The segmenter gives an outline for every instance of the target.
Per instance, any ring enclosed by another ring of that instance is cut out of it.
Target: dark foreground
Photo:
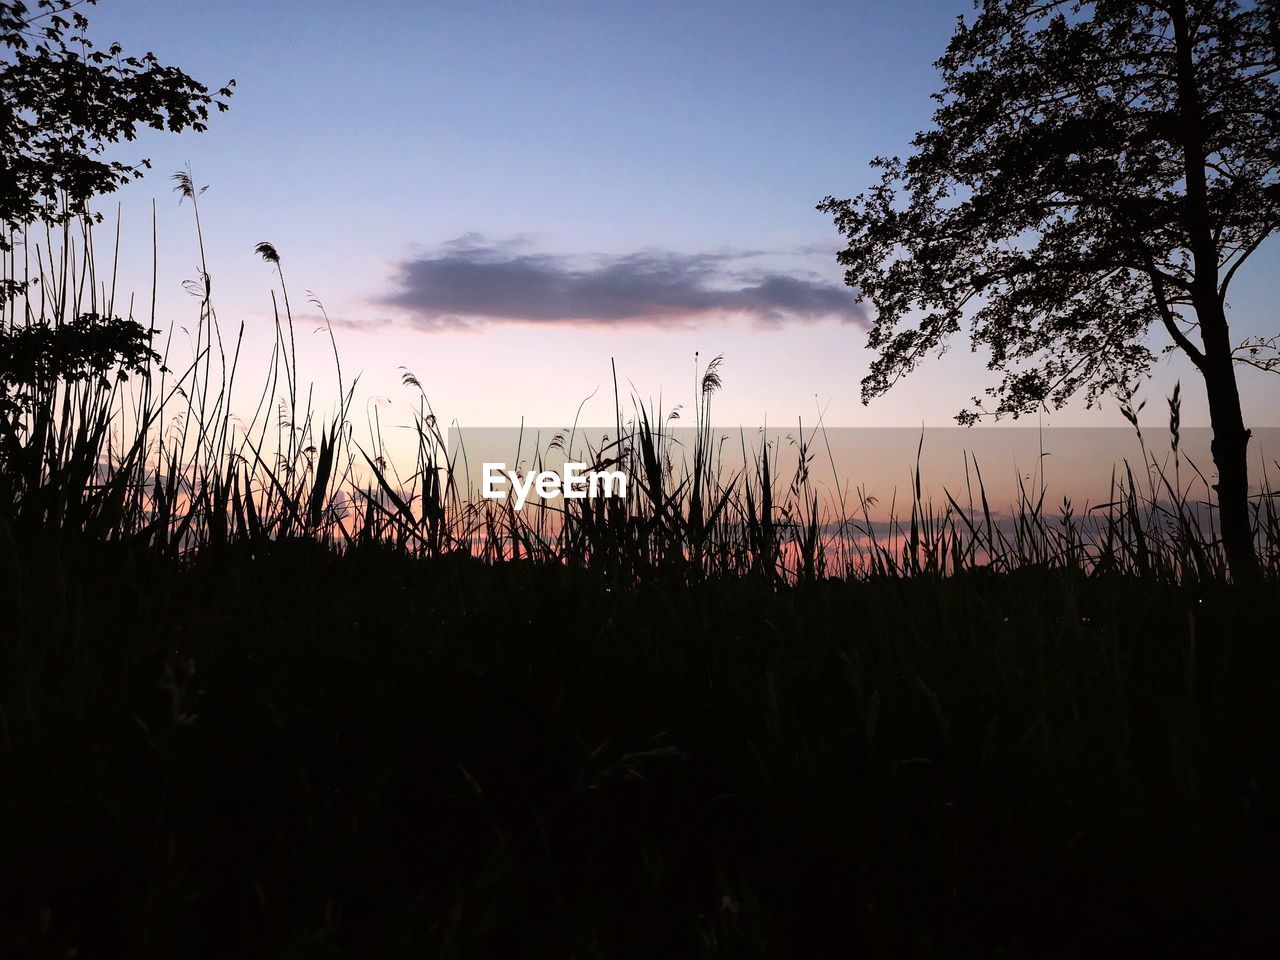
[[[1186,587],[1040,571],[813,585],[780,591],[750,581],[608,589],[590,574],[561,568],[413,561],[375,552],[337,557],[305,545],[277,544],[269,556],[207,558],[183,570],[149,555],[100,546],[71,552],[0,545],[0,955],[8,957],[249,957],[1043,956],[1261,949],[1280,945],[1280,665],[1275,585]]]

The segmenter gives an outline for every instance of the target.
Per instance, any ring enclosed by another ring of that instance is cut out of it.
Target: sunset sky
[[[303,346],[303,379],[315,379],[320,398],[332,394],[332,355],[306,291],[314,292],[335,322],[347,378],[361,372],[356,409],[375,402],[405,414],[412,400],[400,382],[401,365],[416,373],[442,420],[474,425],[568,422],[593,389],[583,420],[612,420],[611,358],[616,358],[623,391],[688,404],[693,394],[695,353],[726,356],[717,419],[727,425],[811,421],[820,407],[831,426],[944,426],[991,377],[963,343],[868,408],[861,405],[857,385],[867,366],[864,319],[835,262],[840,236],[814,205],[826,195],[850,196],[870,185],[872,156],[906,152],[912,133],[927,126],[938,81],[932,65],[969,2],[656,2],[394,3],[111,0],[88,11],[96,38],[155,53],[213,87],[236,78],[233,106],[202,135],[150,136],[120,152],[123,159],[151,158],[154,172],[123,192],[122,285],[137,292],[137,313],[150,293],[150,201],[158,201],[160,323],[194,324],[197,304],[180,289],[198,263],[190,204],[180,205],[167,177],[189,162],[198,186],[217,315],[225,330],[245,322],[247,350],[260,358],[270,346],[273,269],[252,254],[255,243],[270,240],[279,250]],[[1231,318],[1237,337],[1278,329],[1280,244],[1273,238],[1236,282]],[[1142,391],[1158,421],[1175,378],[1184,379],[1186,423],[1208,422],[1191,366],[1174,356]],[[1247,418],[1256,426],[1276,425],[1277,379],[1241,371]],[[1101,414],[1072,409],[1046,419],[1054,425],[1120,424],[1111,403]]]

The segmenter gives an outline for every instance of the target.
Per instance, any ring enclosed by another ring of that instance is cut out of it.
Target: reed
[[[520,558],[608,569],[627,579],[677,571],[687,579],[756,574],[777,585],[827,577],[950,575],[983,566],[1004,572],[1029,565],[1185,580],[1223,577],[1225,568],[1208,479],[1179,455],[1180,398],[1170,398],[1173,464],[1158,462],[1146,446],[1134,409],[1123,407],[1138,436],[1139,469],[1117,473],[1103,502],[1078,513],[1069,501],[1052,510],[1043,479],[1032,489],[1021,482],[1010,522],[995,523],[979,465],[966,461],[967,490],[946,493],[944,503],[924,502],[918,463],[908,502],[883,524],[837,475],[838,500],[819,494],[812,471],[834,468],[824,428],[797,426],[788,450],[740,434],[741,466],[729,472],[713,425],[712,400],[723,381],[719,356],[699,371],[691,444],[674,444],[668,431],[682,415],[632,397],[615,405],[616,436],[589,450],[593,468],[620,468],[636,481],[620,503],[585,501],[521,512],[475,497],[417,378],[405,369],[403,385],[415,394],[413,462],[402,469],[389,459],[377,408],[364,425],[350,417],[357,383],[345,383],[336,336],[324,315],[335,363],[337,409],[319,413],[298,368],[294,323],[280,253],[267,241],[254,248],[276,271],[280,289],[273,293],[275,332],[266,381],[249,393],[252,416],[240,419],[236,387],[245,325],[225,343],[204,258],[198,191],[186,171],[174,177],[182,202],[190,206],[201,258],[199,276],[186,286],[198,301],[190,354],[178,361],[171,323],[163,345],[156,342],[154,306],[143,320],[117,307],[115,275],[99,276],[93,226],[80,220],[17,237],[5,278],[27,282],[27,295],[6,305],[1,344],[4,409],[0,481],[4,523],[20,530],[142,543],[174,556],[302,537],[341,551],[374,542],[420,558],[461,552],[493,561]],[[1254,503],[1257,548],[1270,575],[1280,572],[1276,496],[1264,463],[1263,488]],[[570,430],[523,454],[539,464],[574,440]]]

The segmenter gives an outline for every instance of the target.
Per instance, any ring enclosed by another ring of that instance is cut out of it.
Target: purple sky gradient
[[[442,421],[479,425],[569,421],[583,398],[600,388],[582,416],[605,423],[612,419],[611,359],[616,359],[623,391],[689,405],[695,385],[695,356],[726,355],[717,419],[727,424],[812,420],[820,409],[831,426],[942,426],[992,379],[963,341],[870,407],[860,405],[858,383],[868,366],[863,322],[834,258],[841,238],[813,205],[825,195],[852,196],[872,183],[872,156],[905,152],[914,132],[928,125],[937,78],[932,66],[969,2],[659,2],[389,3],[106,0],[88,11],[97,39],[119,39],[131,53],[150,49],[211,85],[238,80],[233,106],[203,136],[145,137],[120,155],[151,158],[153,174],[122,192],[121,286],[137,293],[135,312],[144,313],[150,289],[151,203],[157,202],[160,327],[194,325],[197,306],[180,285],[196,273],[197,247],[189,202],[180,206],[167,176],[190,162],[197,185],[215,303],[224,330],[245,323],[246,355],[269,351],[274,270],[252,254],[259,240],[275,244],[299,321],[303,379],[315,379],[320,400],[333,394],[332,356],[309,291],[335,320],[347,379],[361,372],[355,405],[383,404],[406,415],[414,400],[400,383],[402,366],[415,372]],[[1238,278],[1230,315],[1237,337],[1280,329],[1280,242],[1272,240]],[[1175,380],[1184,381],[1184,423],[1208,422],[1191,366],[1171,355],[1141,392],[1157,420]],[[1241,371],[1247,415],[1256,426],[1280,424],[1280,379]],[[1111,403],[1100,413],[1074,407],[1045,419],[1056,426],[1122,424]]]

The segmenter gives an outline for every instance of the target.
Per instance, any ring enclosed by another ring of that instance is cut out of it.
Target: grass
[[[200,309],[190,357],[181,364],[150,328],[79,319],[117,316],[113,281],[97,278],[91,229],[27,239],[10,275],[39,277],[25,304],[6,304],[0,506],[0,952],[7,956],[810,956],[859,951],[881,956],[1035,955],[1274,948],[1280,887],[1280,647],[1274,642],[1280,530],[1269,489],[1257,500],[1256,534],[1267,575],[1260,583],[1229,583],[1202,485],[1144,469],[1118,477],[1103,510],[1050,515],[1044,489],[1022,489],[1011,525],[996,522],[975,464],[972,491],[935,508],[916,489],[900,523],[875,524],[865,500],[822,506],[812,479],[823,434],[802,432],[793,470],[765,447],[733,475],[722,470],[709,427],[720,364],[702,370],[689,460],[669,445],[670,412],[634,400],[596,461],[623,461],[634,480],[624,501],[522,514],[470,498],[420,387],[414,463],[399,474],[374,422],[358,433],[339,362],[338,408],[320,417],[302,388],[280,253],[258,246],[281,280],[273,356],[251,420],[233,420],[241,332],[225,346],[207,277],[194,284]],[[186,176],[176,186],[198,219],[198,194]],[[34,353],[52,360],[34,373],[12,359]]]
[[[295,540],[259,556],[228,554],[179,566],[134,546],[5,554],[4,805],[6,953],[182,956],[491,956],[812,955],[822,943],[887,955],[1082,952],[1275,943],[1279,675],[1271,590],[1216,584],[1197,587],[1033,569],[1000,575],[830,581],[773,589],[763,579],[726,578],[695,585],[657,580],[619,589],[600,573],[531,562],[488,565],[459,558],[409,559],[379,548],[338,554]]]

